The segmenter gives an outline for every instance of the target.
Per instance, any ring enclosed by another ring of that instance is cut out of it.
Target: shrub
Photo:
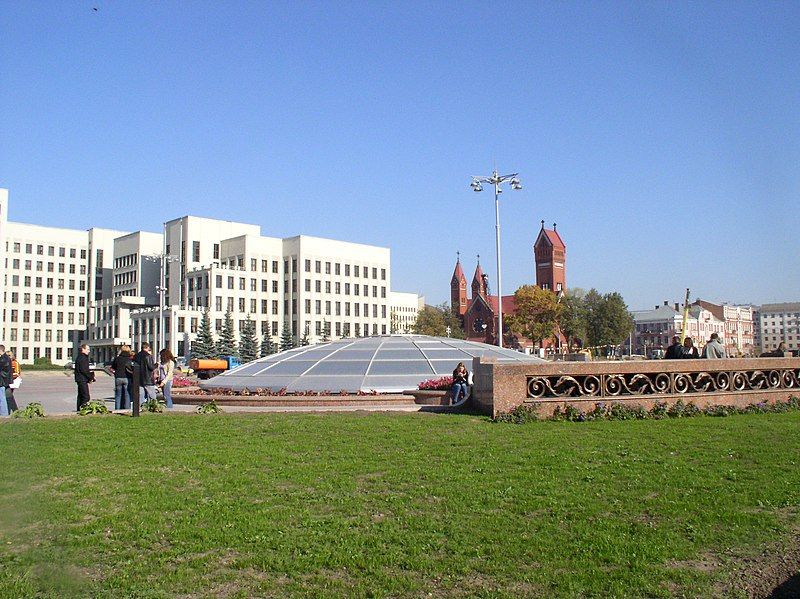
[[[582,422],[586,420],[586,416],[584,412],[573,406],[569,404],[564,407],[564,419],[569,421],[573,421]]]
[[[212,401],[202,404],[197,407],[197,414],[216,414],[224,412],[216,403],[213,399]]]
[[[649,414],[652,418],[657,419],[662,419],[668,416],[668,406],[667,402],[656,402],[651,409]]]
[[[421,390],[449,390],[453,384],[453,376],[448,376],[435,379],[429,379],[418,384],[418,388]]]
[[[624,420],[635,419],[635,415],[632,409],[623,404],[619,403],[613,403],[610,409],[608,414],[608,418],[614,420]]]
[[[522,404],[510,411],[499,415],[496,420],[498,422],[517,424],[523,424],[539,420],[538,413],[534,406]]]
[[[608,418],[608,405],[602,402],[597,402],[591,411],[586,414],[586,420],[602,420]]]
[[[165,400],[154,399],[150,398],[143,405],[144,410],[148,412],[155,413],[162,413],[165,408]]]
[[[109,414],[110,412],[106,405],[102,401],[96,400],[92,400],[81,406],[81,407],[78,413],[81,415],[104,414]]]
[[[50,358],[45,356],[40,356],[42,357],[35,358],[33,362],[34,365],[39,366],[52,366],[52,363]]]
[[[45,413],[42,404],[38,402],[32,402],[23,409],[15,411],[13,414],[13,417],[18,418],[30,418],[45,417]]]

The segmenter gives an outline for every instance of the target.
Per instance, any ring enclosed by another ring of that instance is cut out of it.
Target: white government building
[[[277,346],[285,323],[298,344],[303,337],[311,343],[327,338],[358,337],[409,331],[424,300],[415,294],[391,292],[390,250],[386,248],[301,235],[284,239],[262,236],[258,225],[187,216],[164,223],[163,234],[140,231],[131,233],[95,228],[84,231],[7,222],[8,190],[0,190],[0,264],[4,264],[0,340],[25,364],[42,357],[60,365],[72,359],[82,341],[89,343],[93,361],[111,360],[122,343],[138,346],[145,341],[160,349],[162,321],[164,344],[177,356],[188,356],[204,311],[208,310],[214,332],[220,330],[227,310],[232,313],[236,338],[248,319],[254,321],[258,338],[270,337]]]

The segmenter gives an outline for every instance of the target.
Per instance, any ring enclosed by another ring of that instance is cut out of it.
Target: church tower
[[[484,274],[480,265],[480,257],[478,254],[478,263],[473,278],[471,286],[473,299],[479,295],[486,299],[487,293],[487,278]]]
[[[451,281],[451,309],[454,314],[463,317],[467,309],[467,282],[460,263],[460,254],[457,258],[457,263]]]
[[[543,219],[539,234],[533,247],[536,270],[536,284],[543,289],[547,289],[557,293],[566,291],[566,277],[565,273],[566,251],[566,246],[557,231],[557,226],[554,222],[552,230],[545,229]]]

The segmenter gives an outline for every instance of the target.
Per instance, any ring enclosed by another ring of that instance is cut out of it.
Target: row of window
[[[57,280],[51,277],[46,278],[40,277],[35,277],[35,279],[30,276],[24,276],[22,279],[23,283],[22,287],[30,288],[33,282],[37,288],[41,288],[44,286],[49,289],[53,289],[57,286],[58,289],[64,289],[65,281],[64,279],[59,279]],[[20,287],[20,275],[12,275],[10,285]],[[67,285],[70,290],[75,290],[75,280],[72,279],[67,280]],[[86,287],[86,280],[80,280],[78,286],[81,291],[85,291]]]
[[[32,294],[26,291],[22,295],[22,303],[30,306],[32,297],[34,305],[42,305],[44,300],[44,305],[53,305],[54,297],[52,294]],[[12,304],[19,303],[19,292],[11,292],[10,299]],[[65,299],[64,295],[55,296],[56,305],[63,307]],[[75,306],[76,304],[76,296],[66,296],[68,306]],[[85,297],[79,295],[77,302],[80,307],[85,307]],[[4,293],[4,300],[7,300],[7,293]]]
[[[363,323],[315,321],[314,330],[316,335],[335,333],[337,337],[343,336],[348,337],[353,330],[356,336],[365,335],[371,335],[386,334],[387,328],[385,324],[371,323]],[[158,334],[158,319],[134,320],[132,327],[133,336]],[[200,319],[196,317],[189,317],[187,330],[187,318],[178,316],[178,333],[197,333],[199,329]],[[261,335],[269,335],[276,336],[280,335],[279,320],[261,321],[260,330]],[[223,327],[223,319],[216,319],[215,323],[216,331],[221,331]],[[239,333],[247,326],[247,320],[238,320]],[[292,334],[297,335],[297,321],[292,322]],[[169,319],[165,323],[165,329],[169,329]]]
[[[128,272],[120,273],[114,275],[114,280],[113,285],[116,286],[135,284],[137,281],[137,271],[130,271]]]
[[[22,253],[22,244],[19,242],[13,242],[13,253]],[[36,244],[36,255],[45,255],[45,246],[41,244]],[[34,249],[32,243],[25,243],[25,254],[34,254]],[[47,256],[56,256],[56,247],[51,245],[47,246]],[[60,246],[58,249],[58,257],[66,257],[67,253],[67,248]],[[76,248],[69,248],[69,258],[76,258],[77,254]],[[87,249],[80,249],[80,259],[86,259],[87,253]],[[9,251],[9,245],[7,241],[6,246],[6,251]],[[97,251],[102,252],[102,250]]]
[[[132,266],[135,266],[138,262],[138,253],[133,253],[114,259],[114,269]]]
[[[353,277],[361,277],[363,272],[363,278],[369,278],[370,270],[369,266],[352,265]],[[337,275],[341,275],[341,264],[337,262],[333,263],[326,261],[324,264],[324,270],[325,274],[331,274],[331,268],[333,264],[333,274]],[[314,272],[321,275],[323,263],[319,260],[314,260]],[[305,272],[311,273],[312,262],[310,259],[305,259],[304,266]],[[350,276],[351,272],[351,264],[344,264],[344,276]],[[372,279],[378,280],[378,267],[371,267]],[[381,280],[386,280],[386,268],[380,268],[380,276]]]
[[[33,348],[32,357],[35,360],[43,356],[51,360],[53,359],[53,353],[52,348],[48,347],[42,348],[37,346]],[[21,347],[21,354],[14,345],[9,348],[15,357],[23,361],[28,361],[31,357],[30,347]],[[55,359],[59,361],[64,359],[64,348],[58,347],[60,348],[55,348]],[[66,351],[67,358],[72,358],[72,349],[70,346]],[[43,348],[45,352],[41,352]]]
[[[19,259],[12,259],[12,268],[18,270],[25,270],[30,271],[34,269],[34,263],[30,260],[25,260],[23,264]],[[45,263],[41,261],[36,261],[35,266],[35,270],[38,272],[44,272]],[[56,265],[52,262],[47,262],[46,265],[47,271],[52,273],[56,271]],[[59,273],[65,273],[67,265],[58,262],[57,269]],[[68,264],[68,270],[70,274],[76,274],[76,264]],[[84,275],[86,274],[86,265],[81,264],[79,267],[79,274]],[[8,267],[8,260],[6,260],[6,267]]]
[[[40,342],[43,340],[46,342],[53,342],[53,330],[49,329],[33,329],[32,341],[36,342]],[[31,330],[27,328],[21,328],[20,333],[21,341],[26,342],[31,341]],[[18,329],[14,328],[9,328],[9,341],[18,341]],[[55,330],[55,342],[64,342],[64,330]],[[41,335],[43,331],[45,335]]]
[[[33,323],[43,323],[42,317],[44,313],[44,323],[52,324],[54,319],[54,313],[50,311],[33,310]],[[19,311],[13,308],[10,312],[10,322],[15,323],[19,322]],[[22,310],[22,322],[27,323],[31,322],[31,310]],[[55,312],[55,324],[64,324],[64,312]],[[85,314],[81,312],[77,314],[77,324],[81,325],[85,325]],[[67,312],[67,324],[75,324],[75,313]]]

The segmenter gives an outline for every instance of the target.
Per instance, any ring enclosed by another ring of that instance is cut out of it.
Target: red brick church
[[[497,344],[497,315],[498,297],[490,294],[488,277],[483,271],[480,264],[480,256],[471,284],[471,300],[467,295],[467,283],[459,257],[451,280],[451,307],[454,313],[460,317],[467,339],[492,344]],[[566,261],[566,247],[558,232],[555,222],[552,230],[546,229],[542,220],[541,229],[533,246],[536,275],[536,283],[539,287],[561,293],[566,291],[565,265]],[[514,295],[506,295],[501,298],[504,321],[503,346],[516,348],[533,347],[531,341],[511,334],[505,322],[505,317],[515,312]]]

